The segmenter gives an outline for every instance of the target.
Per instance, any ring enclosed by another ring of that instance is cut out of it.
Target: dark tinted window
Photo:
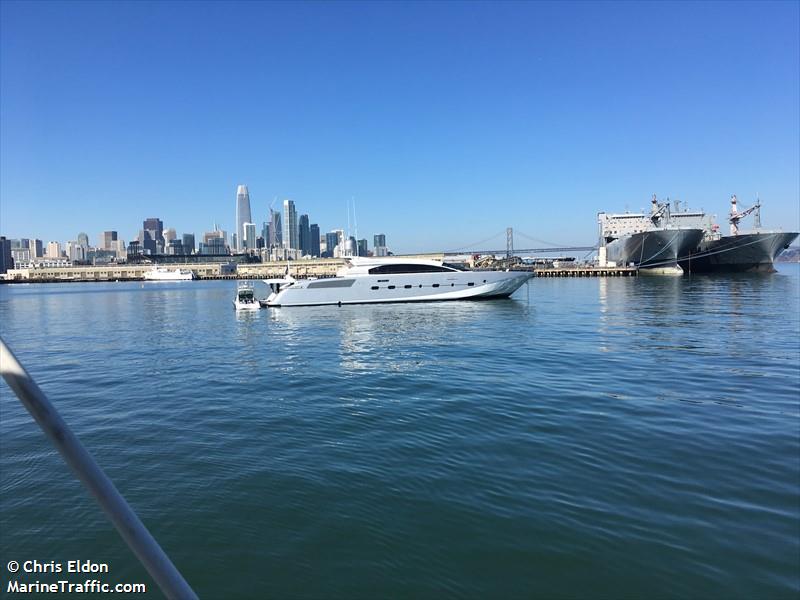
[[[392,285],[390,285],[389,284],[388,289],[395,289],[396,286]]]
[[[435,265],[413,264],[392,264],[373,267],[369,269],[369,274],[392,274],[415,273],[448,272],[454,271],[453,268]]]
[[[408,289],[412,288],[412,285],[408,284],[406,285],[404,285],[405,290],[406,289]]]
[[[379,286],[373,286],[372,285],[371,290],[378,290],[379,288]]]
[[[468,285],[469,286],[473,286],[476,285],[472,282],[469,282]]]
[[[436,288],[440,287],[439,286],[438,282],[437,284],[433,284],[432,287]]]

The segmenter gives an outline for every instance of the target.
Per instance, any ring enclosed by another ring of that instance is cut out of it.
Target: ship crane
[[[738,212],[736,195],[731,196],[731,211],[729,216],[730,230],[731,235],[735,236],[739,234],[739,221],[754,212],[754,228],[759,229],[761,225],[760,220],[760,199],[757,198],[756,204],[749,208],[741,212]]]
[[[670,216],[670,212],[669,199],[667,202],[659,204],[656,195],[653,194],[651,202],[651,209],[650,220],[657,226],[662,217],[666,217],[667,222],[669,222]]]

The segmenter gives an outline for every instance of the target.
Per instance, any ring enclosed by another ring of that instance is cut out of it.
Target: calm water
[[[0,322],[4,337],[203,598],[659,597],[796,598],[800,590],[800,268],[784,264],[774,276],[534,280],[508,300],[407,305],[273,309],[237,316],[231,305],[235,282],[0,286]],[[151,581],[4,384],[0,385],[0,584],[7,585],[6,561],[90,559],[111,564],[110,581]]]

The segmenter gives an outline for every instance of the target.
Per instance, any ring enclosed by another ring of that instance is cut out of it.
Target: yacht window
[[[327,288],[350,287],[355,283],[355,279],[331,279],[329,280],[323,280],[315,281],[308,283],[307,287],[308,289],[317,288]]]
[[[466,285],[470,286],[474,286],[475,285],[474,282],[470,282]]]
[[[378,290],[379,288],[379,286],[373,286],[372,285],[371,290]]]
[[[411,289],[413,285],[407,284],[403,286],[405,287],[403,288],[407,289]]]
[[[454,283],[451,283],[451,287],[454,287]]]
[[[377,281],[379,282],[378,283],[384,282],[388,282],[390,280],[386,279],[381,279]]]
[[[432,287],[437,288],[440,286],[438,285],[440,284],[436,283],[432,285]]]
[[[389,284],[388,289],[395,289],[396,286],[392,285],[390,285]]]
[[[388,274],[417,273],[446,272],[452,272],[457,270],[455,268],[436,265],[418,264],[388,264],[370,268],[368,273],[373,275]]]

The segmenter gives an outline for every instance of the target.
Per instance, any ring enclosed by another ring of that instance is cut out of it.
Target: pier
[[[564,268],[546,268],[534,270],[534,276],[538,278],[545,277],[630,277],[638,275],[638,269],[634,267],[604,267],[582,266]]]

